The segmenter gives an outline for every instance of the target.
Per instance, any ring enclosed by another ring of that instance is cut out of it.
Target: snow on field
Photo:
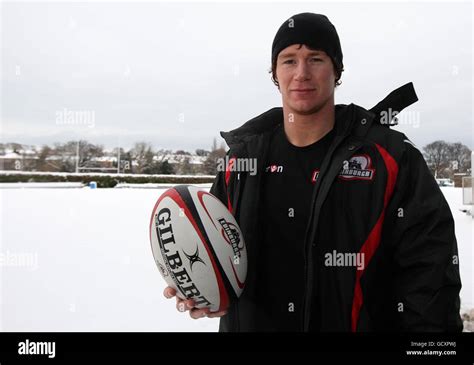
[[[474,308],[474,269],[473,265],[474,257],[474,220],[471,216],[459,210],[462,208],[470,208],[462,205],[462,188],[442,187],[441,189],[451,209],[455,222],[455,229],[459,253],[460,272],[462,281],[462,287],[460,295],[461,299],[461,311]]]
[[[0,189],[1,274],[0,287],[0,330],[5,331],[217,331],[218,319],[191,320],[187,314],[177,312],[173,300],[167,300],[162,295],[164,283],[154,263],[148,238],[148,226],[152,207],[164,189]],[[464,308],[474,308],[473,275],[472,260],[474,256],[473,241],[473,219],[460,211],[461,203],[461,188],[442,188],[443,192],[448,199],[456,221],[456,231],[460,254],[460,265],[463,284],[461,295]]]
[[[78,182],[56,182],[52,183],[48,182],[44,183],[44,182],[16,182],[12,183],[1,183],[1,189],[16,189],[20,188],[25,189],[50,188],[55,188],[53,189],[62,188],[81,188],[85,187],[85,184]]]
[[[152,209],[163,189],[12,189],[0,190],[2,253],[7,264],[2,266],[1,317],[1,331],[217,331],[219,319],[192,320],[187,313],[180,313],[175,309],[174,300],[166,300],[161,293],[165,286],[153,259],[148,236],[148,225]],[[13,258],[23,253],[21,267]]]

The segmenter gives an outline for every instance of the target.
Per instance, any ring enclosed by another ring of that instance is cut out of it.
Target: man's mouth
[[[307,88],[302,88],[298,89],[292,89],[291,91],[295,93],[300,95],[304,94],[308,94],[313,92],[317,89]]]

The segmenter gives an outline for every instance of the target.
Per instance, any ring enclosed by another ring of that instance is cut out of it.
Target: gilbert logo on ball
[[[152,213],[149,230],[152,250],[155,260],[160,272],[167,284],[177,290],[177,295],[182,298],[193,299],[199,308],[208,307],[213,311],[219,311],[227,309],[231,301],[239,297],[243,289],[247,271],[247,254],[243,236],[237,223],[232,215],[221,201],[211,194],[194,186],[180,185],[169,189],[162,194],[156,203]]]

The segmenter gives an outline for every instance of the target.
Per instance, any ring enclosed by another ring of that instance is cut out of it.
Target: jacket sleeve
[[[232,213],[231,203],[233,196],[232,192],[233,190],[233,178],[234,173],[230,171],[229,165],[225,165],[223,171],[218,171],[211,188],[210,193],[217,197]],[[226,153],[227,160],[231,161],[233,156],[230,150]]]
[[[227,206],[227,187],[225,181],[225,171],[218,171],[218,172],[214,180],[210,190],[210,193],[217,197],[223,204]]]
[[[452,214],[444,196],[427,166],[422,154],[415,148],[407,143],[405,151],[399,165],[399,172],[390,210],[394,223],[389,233],[393,240],[395,296],[401,331],[450,331],[462,331],[462,323],[459,313],[460,306],[459,293],[461,286],[457,245]]]

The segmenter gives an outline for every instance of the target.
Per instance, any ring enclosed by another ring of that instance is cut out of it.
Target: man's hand
[[[221,317],[227,313],[226,310],[218,312],[211,312],[209,308],[194,308],[194,302],[192,299],[184,300],[176,296],[176,290],[170,287],[166,287],[163,294],[167,299],[171,299],[172,297],[176,297],[176,307],[178,311],[183,312],[189,310],[191,318],[196,319],[202,318],[207,316],[209,318]]]

